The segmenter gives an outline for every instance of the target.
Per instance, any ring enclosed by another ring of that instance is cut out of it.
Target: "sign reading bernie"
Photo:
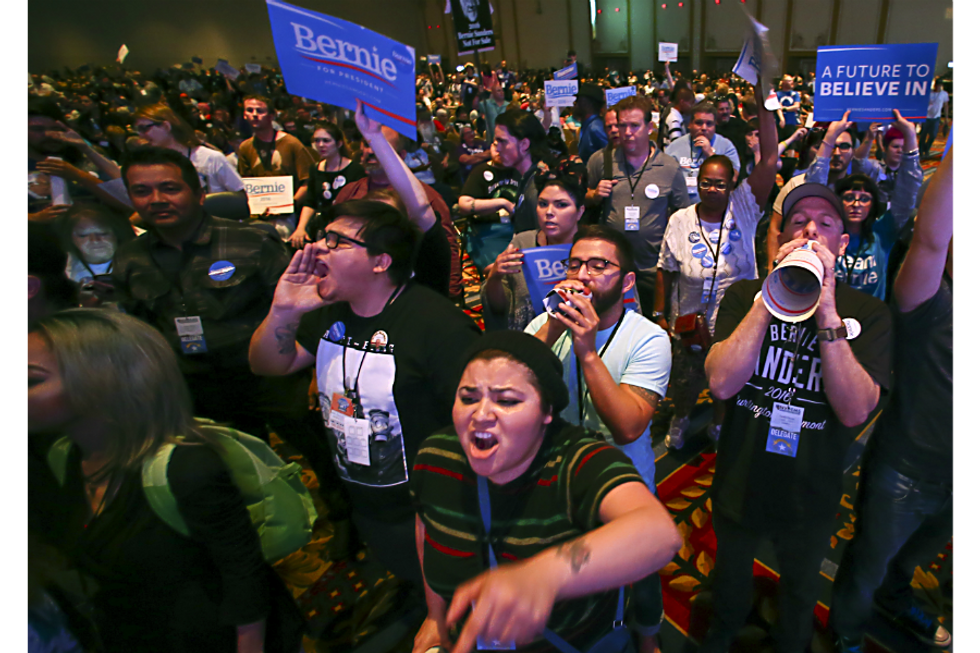
[[[278,0],[267,0],[271,28],[278,58],[287,90],[292,95],[309,98],[351,110],[356,109],[356,98],[364,102],[368,116],[414,140],[417,135],[415,97],[415,49],[353,23],[289,5]]]
[[[939,44],[903,44],[845,47],[823,47],[818,49],[814,105],[815,121],[838,121],[846,110],[851,110],[850,121],[877,121],[893,119],[892,109],[898,109],[907,120],[925,120]]]

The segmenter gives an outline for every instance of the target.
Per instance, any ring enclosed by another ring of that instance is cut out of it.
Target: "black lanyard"
[[[639,184],[643,174],[645,171],[647,166],[654,157],[656,152],[651,148],[638,175],[635,183],[633,183],[633,179],[631,174],[626,175],[631,191],[631,201],[634,200],[635,189]],[[629,163],[624,150],[624,162],[628,167]]]
[[[342,379],[345,395],[359,405],[359,393],[357,389],[360,375],[368,352],[364,351],[361,358],[356,375],[352,384],[348,387],[348,378],[346,372],[346,352],[348,347],[344,344],[342,356]],[[383,315],[384,311],[390,306],[399,292],[404,286],[404,284],[396,287],[388,299],[382,311],[378,316]]]
[[[719,228],[719,237],[716,249],[712,252],[714,259],[714,263],[712,277],[712,282],[709,294],[709,305],[713,296],[718,270],[720,263],[720,255],[722,244],[725,220],[727,217],[727,209],[725,214],[722,218]],[[700,217],[697,213],[697,208],[695,209],[699,230],[710,253],[710,241],[704,231]]]
[[[576,355],[577,391],[578,391],[579,425],[583,426],[585,411],[585,401],[587,400],[589,393],[588,389],[583,393],[582,389],[583,383],[581,368],[578,357]],[[600,360],[614,339],[620,326],[623,322],[626,314],[625,306],[621,315],[608,339],[599,352],[599,356]]]

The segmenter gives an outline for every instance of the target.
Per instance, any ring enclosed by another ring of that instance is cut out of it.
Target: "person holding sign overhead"
[[[719,305],[727,289],[738,280],[757,278],[754,237],[775,180],[778,162],[775,121],[772,112],[764,111],[759,121],[760,160],[747,180],[736,185],[738,174],[727,157],[716,155],[708,158],[700,169],[697,182],[702,201],[672,214],[666,229],[658,263],[656,302],[653,315],[657,323],[673,336],[673,377],[671,381],[674,411],[666,439],[667,446],[677,449],[683,447],[689,416],[705,383],[704,364],[711,342],[693,342],[691,331],[701,320],[709,335],[713,333]],[[724,416],[724,404],[713,400],[714,419],[708,430],[709,437],[717,442]],[[756,86],[756,100],[761,101],[761,88]]]

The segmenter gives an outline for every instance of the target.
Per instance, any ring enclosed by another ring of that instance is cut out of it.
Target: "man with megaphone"
[[[804,183],[787,195],[775,269],[766,280],[744,280],[731,285],[720,305],[716,322],[715,341],[705,363],[711,394],[726,402],[726,417],[719,440],[715,479],[712,486],[713,524],[718,543],[711,624],[700,653],[727,651],[751,610],[753,559],[763,538],[772,539],[780,573],[779,619],[774,634],[778,652],[804,651],[811,639],[813,609],[819,595],[820,570],[842,492],[842,469],[848,447],[889,386],[891,319],[884,302],[835,281],[833,265],[846,248],[845,209],[833,190],[820,184]]]

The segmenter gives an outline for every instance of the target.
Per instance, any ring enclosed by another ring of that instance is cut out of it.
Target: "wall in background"
[[[494,64],[505,58],[511,67],[560,67],[568,49],[576,49],[580,63],[643,69],[661,66],[657,61],[657,41],[677,42],[680,49],[679,69],[729,68],[740,48],[745,29],[744,8],[770,28],[769,39],[781,67],[799,71],[811,67],[819,45],[918,42],[939,42],[938,72],[943,73],[952,57],[952,0],[744,0],[600,0],[596,0],[596,38],[593,42],[589,0],[491,0],[498,41],[496,50],[481,55],[481,60]],[[265,3],[261,0],[164,0],[153,3],[135,3],[130,0],[39,0],[28,4],[28,67],[32,71],[89,63],[97,65],[112,63],[120,44],[126,43],[131,52],[126,66],[147,71],[200,57],[211,67],[220,56],[237,66],[250,62],[265,63],[276,61]],[[418,54],[441,54],[450,67],[475,58],[456,56],[451,16],[444,13],[445,0],[387,0],[383,1],[295,0],[294,4],[363,25],[416,48]]]

